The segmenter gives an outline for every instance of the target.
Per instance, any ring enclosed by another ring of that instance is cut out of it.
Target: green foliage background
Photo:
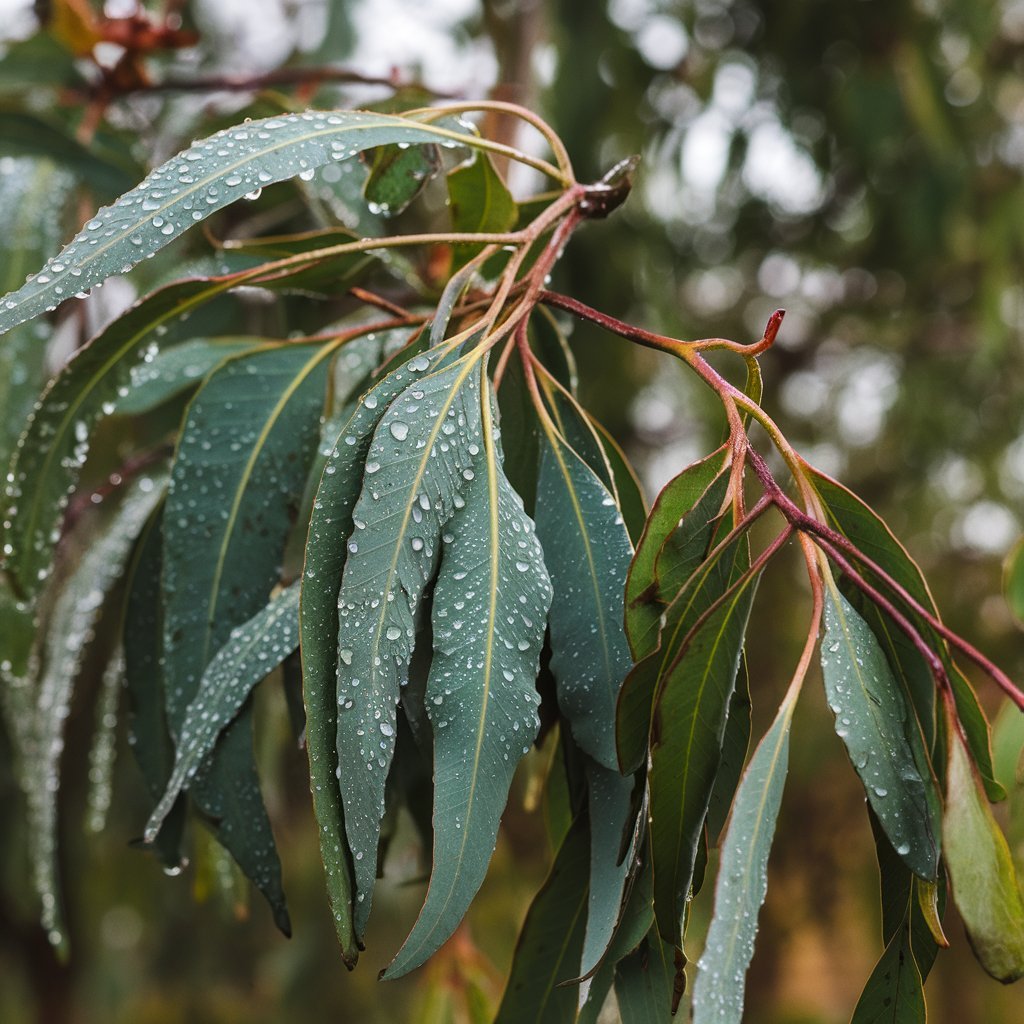
[[[875,505],[923,565],[946,619],[1019,679],[1024,663],[1022,637],[999,593],[1001,558],[1019,532],[1024,485],[1024,294],[1020,226],[1024,203],[1024,13],[1018,3],[955,4],[932,0],[829,4],[805,0],[507,4],[462,5],[450,28],[455,53],[492,52],[501,95],[540,109],[565,140],[584,181],[635,151],[645,157],[633,197],[616,216],[580,232],[559,268],[558,287],[613,314],[682,336],[756,339],[773,307],[789,310],[779,343],[765,360],[766,403],[797,446]],[[82,833],[85,775],[68,774],[63,836],[74,959],[59,966],[34,922],[15,779],[0,773],[0,1020],[99,1021],[460,1020],[479,999],[496,1002],[525,906],[543,877],[550,853],[524,777],[510,808],[491,874],[455,946],[417,974],[381,988],[375,975],[404,937],[419,905],[420,888],[388,883],[380,891],[361,969],[349,976],[341,966],[325,900],[302,758],[293,751],[283,693],[265,686],[256,710],[267,801],[283,856],[296,936],[285,943],[262,906],[253,903],[211,845],[180,879],[164,879],[155,860],[127,848],[147,809],[134,764],[119,758],[111,824],[97,836]],[[858,789],[815,687],[803,699],[748,998],[752,1022],[843,1021],[880,951],[873,848]],[[720,424],[709,400],[673,366],[580,327],[574,337],[584,400],[646,469],[650,490],[718,441]],[[110,145],[78,170],[101,201],[137,179],[138,167],[225,123],[274,109],[271,98],[206,110],[201,95],[139,96],[111,107]],[[955,954],[945,956],[927,984],[933,1021],[1019,1021],[1022,996],[989,980],[969,955],[959,925],[946,918]],[[752,637],[749,658],[756,736],[767,727],[798,643],[799,603],[785,599],[793,581],[778,573],[766,577],[757,601],[776,612],[771,627]],[[70,136],[83,106],[47,90],[24,99],[32,75],[75,76],[65,45],[27,19],[23,28],[47,59],[25,61],[14,47],[0,62],[0,100],[32,105]],[[284,60],[287,67],[331,63],[366,71],[365,22],[396,8],[331,3],[329,22]],[[216,29],[209,2],[175,5],[202,33],[195,66],[156,63],[153,75],[215,73],[238,64],[235,40]],[[350,106],[388,91],[336,86],[315,93],[316,106]],[[73,711],[67,760],[82,765],[91,721]],[[399,874],[414,879],[418,870],[411,827],[391,853]],[[0,162],[19,155],[17,120],[0,108]],[[25,201],[16,196],[0,213],[8,236]],[[473,95],[488,84],[455,76],[456,88]],[[403,31],[417,32],[418,5],[407,6]],[[57,197],[69,186],[58,178],[47,187]],[[708,915],[708,890],[693,912]],[[24,361],[4,373],[36,372]],[[426,53],[422,80],[434,86]]]

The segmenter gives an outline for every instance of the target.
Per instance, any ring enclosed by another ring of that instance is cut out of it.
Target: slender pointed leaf
[[[123,652],[118,644],[112,654],[102,676],[94,714],[94,729],[89,751],[89,758],[86,827],[90,832],[98,833],[104,830],[112,800],[113,778],[117,749],[118,710],[122,691],[124,687],[124,665]]]
[[[481,446],[478,356],[472,353],[412,385],[394,400],[380,421],[368,452],[362,489],[353,514],[353,524],[339,597],[338,702],[337,754],[348,839],[353,854],[356,889],[356,934],[361,936],[370,908],[376,873],[379,826],[384,807],[385,784],[393,752],[396,708],[413,649],[420,598],[438,568],[443,528],[465,501],[463,494],[475,474]]]
[[[681,947],[681,921],[694,878],[694,866],[720,761],[729,703],[735,686],[747,624],[758,575],[748,577],[707,618],[666,671],[653,714],[649,781],[650,793],[651,837],[650,854],[654,870],[654,905],[661,936],[676,947]]]
[[[331,346],[294,344],[231,358],[206,382],[189,405],[178,446],[164,520],[165,669],[170,726],[179,739],[188,708],[206,668],[233,629],[261,610],[278,579],[285,542],[317,440]],[[202,810],[216,824],[218,838],[266,896],[283,931],[289,930],[280,884],[280,868],[259,789],[252,752],[251,709],[247,706],[224,733],[216,749],[199,772],[191,791]]]
[[[520,933],[509,978],[495,1024],[572,1024],[576,1017],[577,993],[574,986],[560,986],[560,982],[578,976],[586,916],[587,896],[588,833],[585,815],[576,819],[561,845],[548,877],[532,903]]]
[[[338,782],[337,719],[338,598],[349,537],[353,530],[352,513],[361,489],[362,469],[376,428],[391,401],[417,379],[433,369],[443,357],[443,352],[432,350],[425,354],[411,351],[407,362],[395,369],[369,391],[334,436],[312,508],[307,539],[300,606],[300,633],[303,674],[303,694],[306,711],[306,740],[314,809],[319,826],[321,853],[337,934],[347,963],[354,963],[358,952],[352,924],[352,874]]]
[[[909,940],[909,928],[903,925],[890,941],[872,973],[854,1011],[851,1024],[925,1024],[926,1010],[923,983]]]
[[[736,687],[730,699],[727,720],[723,737],[721,759],[712,792],[707,817],[708,841],[714,844],[724,828],[746,760],[751,732],[751,700],[749,688],[749,673],[745,656],[738,674]]]
[[[298,620],[299,584],[295,582],[249,620],[231,631],[228,642],[219,650],[205,670],[197,692],[187,709],[179,731],[175,764],[163,796],[152,813],[146,829],[147,842],[153,840],[182,789],[186,789],[213,748],[218,736],[234,719],[256,685],[283,662],[298,646]]]
[[[757,919],[767,891],[767,864],[788,767],[789,735],[795,701],[787,700],[755,751],[741,781],[723,845],[716,886],[714,910],[694,988],[693,1003],[693,1024],[742,1024],[746,972],[752,958],[757,928]]]
[[[946,801],[943,825],[944,858],[949,872],[955,902],[965,925],[974,953],[985,970],[997,980],[1008,983],[1024,976],[1024,898],[1006,840],[994,818],[967,749],[954,722],[950,720],[947,727],[949,738]]]
[[[825,633],[822,645],[821,662],[828,701],[836,716],[836,729],[865,788],[868,800],[897,853],[903,858],[909,868],[922,878],[933,880],[937,872],[940,838],[939,800],[931,779],[922,779],[905,733],[908,711],[901,688],[893,676],[878,641],[858,613],[830,580],[826,582]]]
[[[52,943],[63,948],[66,942],[57,874],[57,801],[60,759],[64,746],[64,732],[74,684],[108,592],[118,582],[134,542],[162,496],[164,480],[158,476],[142,476],[128,486],[116,512],[87,549],[72,574],[60,587],[47,621],[42,671],[36,691],[36,716],[32,750],[26,764],[24,778],[30,811],[30,840],[35,886],[42,901],[42,921]]]
[[[381,146],[366,154],[371,169],[363,189],[371,212],[387,217],[399,215],[412,203],[438,171],[441,164],[439,151],[435,145],[422,145],[410,146],[407,141],[391,145]]]
[[[465,503],[449,522],[432,603],[434,652],[427,687],[427,711],[434,729],[434,818],[433,867],[425,904],[410,935],[384,976],[395,978],[421,964],[453,933],[484,878],[515,769],[537,734],[539,697],[535,685],[552,591],[542,552],[519,496],[512,489],[502,469],[500,443],[492,424],[492,405],[486,376],[482,374],[481,401],[483,452],[468,488],[461,493]]]
[[[578,745],[605,768],[617,770],[614,731],[615,701],[631,661],[623,627],[624,586],[632,550],[622,517],[614,499],[593,471],[557,436],[547,436],[543,442],[536,512],[538,532],[556,592],[550,619],[553,653],[551,666],[557,680],[559,704]]]
[[[652,929],[646,941],[618,965],[615,977],[615,988],[622,1024],[668,1024],[673,1020],[672,1003],[675,977],[674,948],[661,940],[656,929]]]
[[[0,303],[0,333],[55,306],[61,301],[135,265],[208,216],[265,185],[347,159],[368,148],[394,143],[424,143],[461,144],[476,148],[488,145],[473,134],[384,114],[346,111],[314,111],[276,116],[238,125],[196,143],[149,174],[143,182],[89,220],[79,234],[31,280]]]

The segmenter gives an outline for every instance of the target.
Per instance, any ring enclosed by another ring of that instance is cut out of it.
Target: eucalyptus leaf
[[[188,707],[211,660],[236,627],[261,610],[278,579],[285,541],[317,441],[332,345],[286,344],[231,358],[205,383],[190,403],[176,453],[164,520],[164,651],[169,723],[179,742]],[[267,897],[283,932],[289,929],[280,886],[280,870],[252,759],[251,712],[247,706],[226,730],[209,761],[201,769],[191,790],[198,804],[216,825],[218,838]]]
[[[518,208],[487,153],[477,153],[474,159],[455,168],[447,176],[448,197],[453,230],[459,232],[506,232],[515,229],[518,218]],[[480,251],[481,246],[460,245],[455,249],[454,265],[461,265]]]
[[[923,981],[909,941],[909,929],[904,925],[891,939],[870,977],[854,1011],[851,1024],[923,1024],[927,1020]]]
[[[204,671],[197,693],[187,708],[178,736],[175,764],[163,796],[152,813],[146,828],[146,841],[153,840],[182,789],[187,787],[213,748],[218,736],[234,719],[256,685],[283,662],[298,646],[299,583],[294,583],[248,621],[232,630],[228,641],[217,653]]]
[[[355,963],[357,948],[352,922],[352,873],[337,774],[337,716],[338,600],[349,535],[353,532],[352,513],[362,485],[361,472],[377,425],[392,400],[416,380],[436,367],[445,353],[433,349],[425,354],[410,350],[405,361],[367,392],[346,422],[338,428],[320,477],[309,523],[300,604],[300,631],[307,746],[314,811],[319,825],[321,853],[335,925],[346,962]]]
[[[1004,983],[1009,983],[1024,976],[1024,899],[1006,839],[995,820],[971,758],[954,720],[950,716],[947,726],[949,738],[945,813],[943,821],[944,859],[949,872],[954,898],[976,956],[989,975]]]
[[[66,949],[62,904],[57,873],[57,800],[60,760],[64,747],[65,727],[75,682],[109,591],[116,585],[130,555],[133,543],[163,495],[164,478],[156,474],[139,477],[126,488],[113,516],[101,527],[68,579],[56,582],[58,589],[47,619],[41,673],[35,692],[35,722],[32,745],[24,767],[23,783],[29,803],[30,845],[36,891],[42,900],[42,922],[52,944]]]
[[[395,978],[421,964],[453,933],[482,882],[494,848],[498,824],[517,765],[537,735],[539,698],[535,686],[552,589],[534,527],[502,470],[500,440],[493,427],[492,403],[486,376],[482,375],[481,413],[482,453],[468,487],[460,493],[465,503],[449,521],[432,601],[433,653],[425,703],[434,731],[434,835],[433,867],[425,904],[410,935],[383,977]]]
[[[673,1020],[672,1003],[675,975],[674,948],[660,939],[655,928],[640,948],[623,959],[616,970],[615,988],[622,1024],[668,1024]]]
[[[789,737],[795,700],[786,700],[756,749],[740,783],[722,849],[715,893],[714,912],[699,965],[693,996],[693,1024],[742,1024],[746,974],[753,954],[759,912],[767,891],[767,862],[777,821],[788,765]]]
[[[150,173],[143,182],[89,220],[79,234],[31,280],[0,302],[0,333],[57,305],[61,300],[98,284],[114,273],[123,273],[213,213],[267,185],[350,158],[367,149],[393,143],[435,143],[475,147],[485,145],[476,135],[392,115],[347,111],[310,111],[299,114],[285,114],[237,125],[196,143]]]
[[[441,552],[443,528],[466,501],[464,493],[477,471],[482,446],[478,353],[471,353],[411,385],[391,403],[378,425],[365,462],[362,490],[353,512],[353,523],[339,596],[337,756],[348,840],[353,853],[356,890],[356,935],[361,936],[370,908],[376,874],[379,827],[384,808],[385,783],[394,749],[396,709],[413,650],[420,598],[436,571]]]
[[[827,698],[836,716],[836,729],[865,788],[868,800],[897,853],[903,858],[909,868],[922,878],[934,880],[937,871],[940,842],[940,807],[932,778],[922,778],[905,734],[908,711],[901,688],[893,676],[878,641],[858,613],[830,579],[826,581],[825,608],[825,629],[821,658]]]
[[[615,499],[594,472],[553,432],[543,442],[536,508],[537,529],[556,591],[550,621],[553,652],[551,666],[557,681],[559,705],[579,746],[605,768],[617,770],[614,730],[615,701],[631,662],[623,626],[623,593],[632,547]]]

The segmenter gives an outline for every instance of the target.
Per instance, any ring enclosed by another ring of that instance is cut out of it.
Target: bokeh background
[[[1024,520],[1024,2],[932,0],[519,0],[170,0],[143,5],[198,32],[198,44],[155,57],[146,70],[155,81],[290,70],[282,104],[348,107],[386,98],[392,89],[363,81],[302,86],[309,69],[328,65],[467,98],[494,96],[538,109],[565,139],[581,179],[594,179],[630,153],[643,158],[628,205],[578,233],[557,272],[556,287],[615,315],[670,334],[755,340],[775,307],[788,310],[777,344],[764,358],[765,404],[804,454],[874,504],[924,567],[946,620],[1019,678],[1024,668],[1024,639],[1001,596],[1001,565]],[[280,691],[265,686],[258,708],[266,794],[280,844],[296,935],[286,942],[201,835],[191,867],[174,879],[130,845],[146,815],[145,797],[121,736],[108,826],[96,835],[87,829],[87,710],[72,714],[62,840],[74,955],[58,965],[37,925],[25,861],[22,808],[5,750],[0,756],[0,1022],[455,1021],[473,992],[498,999],[519,924],[551,856],[525,773],[509,811],[493,868],[466,926],[432,963],[409,979],[383,986],[375,980],[413,921],[423,889],[412,828],[399,831],[360,967],[349,975],[339,960],[324,894],[302,756],[291,741]],[[835,1024],[847,1020],[880,949],[874,856],[863,800],[817,688],[809,686],[799,710],[790,776],[747,996],[751,1024]],[[718,444],[722,421],[712,399],[671,362],[580,326],[573,335],[584,401],[625,445],[652,495],[671,475]],[[82,59],[73,57],[74,12],[88,3],[0,1],[0,104],[32,109],[79,132],[90,113]],[[254,108],[255,91],[131,92],[110,102],[88,129],[131,140],[131,157],[143,167]],[[767,724],[799,645],[806,607],[795,563],[773,572],[762,586],[749,653],[756,726]],[[952,911],[946,919],[953,950],[941,955],[926,990],[935,1024],[1017,1024],[1024,1019],[1024,989],[1003,989],[976,966]],[[50,183],[56,214],[38,242],[48,252],[88,216],[91,199],[58,174]],[[40,172],[0,136],[0,234],[17,230],[19,184]],[[74,347],[75,332],[61,324],[40,350],[52,370]],[[22,355],[0,368],[11,379],[41,372],[42,355]],[[102,8],[112,18],[133,13],[134,0],[109,0]],[[137,288],[129,279],[107,293],[126,302]],[[708,912],[707,893],[694,906],[696,932]],[[983,703],[997,717],[999,697],[982,686]],[[1012,772],[1012,751],[996,750],[1001,772]],[[114,47],[94,54],[110,68],[121,56]],[[41,46],[27,63],[19,39]],[[8,442],[15,409],[4,416]]]

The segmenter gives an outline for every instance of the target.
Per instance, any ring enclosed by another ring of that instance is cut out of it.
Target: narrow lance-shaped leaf
[[[475,371],[479,353],[472,353],[410,386],[396,398],[381,419],[368,452],[362,489],[353,513],[353,524],[339,597],[337,754],[346,830],[353,855],[356,890],[356,934],[361,936],[370,908],[376,874],[377,848],[387,774],[393,754],[397,703],[407,675],[417,627],[417,610],[425,587],[434,576],[440,554],[443,527],[465,503],[463,492],[474,477],[481,446],[479,388]]]
[[[104,830],[112,800],[113,775],[117,749],[118,708],[124,683],[124,662],[123,653],[119,644],[112,654],[103,673],[96,703],[94,718],[94,730],[89,752],[89,787],[87,801],[86,827],[90,832],[98,833]]]
[[[550,663],[558,684],[558,701],[579,746],[605,768],[617,770],[614,729],[615,702],[631,661],[623,627],[624,587],[632,549],[623,519],[612,495],[596,475],[553,431],[543,441],[536,507],[538,536],[544,549],[555,592],[550,621],[553,655]]]
[[[535,685],[552,590],[533,524],[503,472],[500,438],[494,426],[490,388],[482,360],[480,385],[482,452],[469,485],[462,493],[465,504],[449,521],[432,602],[434,652],[426,692],[426,706],[434,731],[434,819],[433,866],[426,901],[413,930],[384,976],[392,979],[418,966],[453,933],[481,884],[493,852],[499,822],[516,767],[537,735],[539,697]]]
[[[926,1009],[923,982],[909,939],[909,926],[903,925],[888,943],[882,956],[876,965],[855,1008],[850,1024],[926,1024]]]
[[[590,885],[584,945],[580,970],[581,976],[587,975],[597,966],[608,950],[622,915],[622,903],[628,876],[634,860],[637,835],[628,838],[626,831],[631,824],[631,794],[634,780],[592,763],[587,765],[588,789],[588,808],[591,832]],[[586,999],[589,982],[585,981],[580,988],[581,1001]]]
[[[971,945],[980,963],[991,976],[1006,984],[1024,976],[1024,898],[1006,840],[995,819],[953,715],[947,715],[948,749],[946,802],[943,823],[944,858],[949,872],[955,903],[964,922]]]
[[[724,841],[716,884],[714,910],[694,988],[693,1005],[693,1024],[742,1024],[746,974],[753,954],[759,912],[767,891],[767,865],[788,767],[789,737],[795,699],[786,698],[772,725],[759,744],[741,780]]]
[[[0,333],[57,305],[60,301],[95,285],[115,273],[124,272],[218,210],[265,186],[346,159],[368,148],[394,143],[482,146],[488,145],[472,134],[391,115],[346,111],[314,111],[280,115],[232,127],[196,143],[149,174],[143,182],[89,220],[79,234],[31,280],[0,302]]]
[[[873,633],[829,577],[826,581],[825,610],[825,633],[821,651],[821,662],[828,701],[836,716],[836,729],[864,786],[870,804],[894,848],[911,870],[924,879],[935,879],[938,864],[940,820],[939,802],[931,778],[922,779],[905,734],[908,711],[903,694]]]
[[[285,541],[316,444],[332,346],[295,344],[272,348],[229,360],[209,379],[189,405],[178,446],[164,518],[165,673],[170,727],[178,738],[204,670],[235,627],[261,610],[278,578]],[[218,838],[271,902],[279,927],[289,930],[280,884],[280,868],[259,789],[252,752],[251,708],[246,707],[226,731],[209,761],[202,767],[191,790],[198,804],[217,825]]]
[[[48,619],[42,673],[37,686],[33,743],[24,767],[23,783],[28,799],[30,814],[30,842],[35,884],[42,901],[42,921],[52,943],[63,948],[66,942],[56,870],[58,773],[73,686],[108,592],[120,578],[134,541],[162,496],[164,479],[157,476],[142,476],[129,486],[114,516],[93,539],[70,578],[62,582]]]
[[[179,733],[174,767],[162,798],[152,813],[146,828],[146,841],[153,840],[181,790],[187,787],[214,746],[218,736],[234,719],[256,685],[298,647],[298,622],[299,584],[295,582],[248,621],[232,630],[228,641],[217,653],[204,672],[197,692],[187,709]]]
[[[128,717],[128,742],[153,805],[159,800],[174,764],[174,747],[167,720],[163,663],[163,641],[161,576],[163,555],[162,512],[161,508],[150,520],[141,534],[130,566],[122,632]],[[185,800],[180,800],[165,822],[154,847],[166,870],[178,873],[182,864],[181,842],[186,818]]]
[[[532,903],[520,933],[509,978],[495,1024],[571,1024],[576,1019],[577,993],[573,986],[560,987],[559,983],[578,975],[586,915],[587,897],[588,832],[585,816],[579,816],[562,842],[548,877]]]
[[[117,402],[128,394],[132,381],[132,368],[148,357],[153,359],[160,347],[172,344],[188,330],[182,318],[192,309],[226,289],[226,283],[195,280],[177,283],[152,294],[108,326],[72,359],[40,397],[20,439],[6,482],[4,519],[5,567],[26,596],[36,595],[50,571],[53,548],[58,538],[62,514],[89,450],[90,435],[98,419],[115,411]],[[227,317],[239,315],[233,303],[225,299],[220,310]]]
[[[746,578],[707,618],[668,668],[654,710],[650,759],[651,855],[654,871],[654,904],[660,932],[665,940],[679,947],[681,940],[681,920],[693,881],[695,861],[719,766],[729,704],[736,682],[748,618],[759,573]],[[745,538],[737,544],[745,550]]]
[[[312,507],[307,539],[300,605],[300,637],[303,673],[303,696],[306,713],[306,739],[314,811],[319,827],[321,854],[338,938],[347,963],[354,963],[358,952],[353,930],[351,870],[337,772],[337,717],[338,597],[349,537],[353,530],[352,513],[362,485],[362,471],[375,429],[391,401],[411,383],[434,368],[445,354],[433,349],[425,354],[415,352],[367,393],[346,422],[335,433]]]
[[[673,1019],[672,1004],[675,975],[674,950],[671,944],[662,941],[656,929],[652,929],[648,937],[640,947],[621,961],[616,970],[615,989],[622,1024],[669,1024]]]

